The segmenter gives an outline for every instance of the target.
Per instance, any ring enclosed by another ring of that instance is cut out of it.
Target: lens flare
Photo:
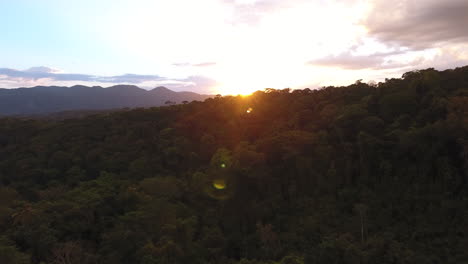
[[[213,186],[215,189],[222,190],[226,188],[226,184],[224,180],[220,179],[218,179],[213,181]]]
[[[246,110],[246,114],[247,112],[248,114],[252,112],[254,110],[250,107]]]

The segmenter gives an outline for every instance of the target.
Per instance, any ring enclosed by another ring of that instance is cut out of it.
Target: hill
[[[188,102],[196,100],[201,101],[211,96],[198,94],[190,92],[175,92],[164,87],[158,87],[149,91],[130,85],[118,85],[106,88],[96,86],[92,87],[78,85],[71,87],[43,86],[39,86],[31,88],[5,89],[0,89],[0,115],[20,115],[43,114],[72,110],[97,110],[142,107],[163,106],[167,100],[176,103]]]
[[[259,91],[248,97],[217,97],[185,104],[100,114],[54,122],[8,118],[0,119],[0,263],[222,263],[245,264],[379,263],[468,263],[468,67],[443,71],[431,69],[409,72],[399,78],[372,85],[358,82],[345,87],[328,87],[318,90],[273,90]]]

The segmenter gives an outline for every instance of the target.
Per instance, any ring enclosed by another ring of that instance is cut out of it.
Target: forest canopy
[[[200,102],[95,114],[80,118],[55,121],[51,120],[0,118],[0,263],[88,264],[95,263],[123,263],[160,264],[164,263],[301,264],[326,263],[468,263],[468,66],[444,71],[429,69],[409,72],[398,78],[371,85],[359,81],[346,87],[326,87],[316,90],[266,89],[247,97],[219,96]]]

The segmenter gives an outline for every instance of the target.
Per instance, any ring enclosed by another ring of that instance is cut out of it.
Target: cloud
[[[203,62],[201,63],[175,63],[171,64],[174,66],[181,67],[206,67],[213,66],[217,64],[216,62]]]
[[[55,81],[78,81],[93,82],[116,83],[130,83],[134,84],[146,81],[164,80],[165,78],[155,75],[143,75],[129,74],[113,76],[99,76],[83,74],[66,73],[62,73],[61,71],[42,66],[40,67],[35,67],[25,70],[18,70],[7,68],[0,68],[0,74],[14,79],[23,79],[30,80],[49,79]]]
[[[341,53],[337,55],[333,55],[320,58],[307,62],[308,65],[323,67],[329,67],[338,68],[346,70],[362,70],[366,69],[384,73],[390,71],[403,73],[404,72],[417,69],[434,68],[441,70],[464,66],[468,64],[468,45],[461,45],[459,46],[443,47],[435,49],[431,49],[420,51],[412,51],[412,50],[377,53],[366,55],[356,55],[349,51]]]
[[[403,46],[418,50],[430,48],[435,46],[440,43],[464,43],[468,42],[468,32],[466,28],[468,24],[468,1],[464,0],[398,0],[394,1],[374,0],[372,10],[364,23],[369,31],[369,35],[373,36],[381,41],[391,45]]]
[[[41,66],[23,70],[19,70],[7,68],[0,68],[0,88],[6,88],[29,87],[42,85],[72,86],[77,84],[94,86],[92,85],[107,86],[118,84],[130,84],[137,85],[143,88],[153,88],[159,86],[164,86],[177,91],[212,92],[215,85],[217,84],[215,80],[202,76],[192,76],[185,78],[169,78],[156,75],[148,75],[128,74],[112,76],[103,76],[69,73],[64,73],[59,70]]]
[[[354,69],[373,68],[383,63],[383,57],[379,55],[373,56],[354,56],[348,53],[344,53],[334,56],[329,56],[310,61],[309,60],[308,64],[318,66],[330,67],[334,67],[346,69]]]
[[[212,66],[216,65],[216,62],[204,62],[202,63],[194,64],[194,66],[199,67],[205,67]]]
[[[348,51],[336,55],[332,55],[324,57],[309,61],[308,64],[310,65],[326,67],[334,67],[344,69],[356,70],[361,69],[377,69],[400,68],[405,66],[405,64],[400,63],[390,58],[393,56],[399,56],[405,53],[401,51],[394,51],[381,53],[377,53],[366,55],[354,55],[352,51]]]
[[[37,67],[32,67],[26,70],[25,71],[25,72],[38,73],[58,73],[62,72],[60,70],[47,67],[43,66],[39,66]]]
[[[208,78],[204,76],[189,76],[189,77],[181,79],[172,80],[164,82],[161,84],[166,87],[175,91],[195,91],[198,93],[212,94],[217,92],[215,88],[218,84],[214,79]]]
[[[232,8],[233,14],[232,21],[228,22],[235,24],[243,23],[250,24],[255,24],[259,22],[263,16],[268,14],[279,10],[296,6],[310,2],[307,0],[290,0],[286,1],[282,0],[223,0],[222,2],[228,6]]]
[[[292,8],[310,8],[313,6],[318,9],[325,8],[331,6],[337,5],[349,7],[357,4],[361,0],[329,0],[325,1],[321,0],[316,1],[310,0],[222,0],[220,1],[232,10],[232,18],[228,19],[228,22],[232,24],[242,24],[255,25],[259,23],[264,16],[267,16],[276,12],[282,12],[285,10]]]
[[[347,51],[335,55],[331,55],[313,60],[308,62],[309,65],[339,68],[349,70],[359,70],[364,69],[385,72],[391,71],[400,72],[431,67],[439,69],[444,69],[462,66],[468,64],[468,32],[465,28],[468,24],[468,2],[464,0],[397,0],[393,1],[377,0],[370,0],[371,6],[367,15],[359,22],[367,29],[366,34],[362,35],[355,46],[349,47]],[[384,52],[392,49],[394,52]]]
[[[444,47],[437,49],[437,52],[433,56],[426,58],[423,57],[409,65],[410,70],[422,69],[429,68],[434,68],[438,70],[452,69],[453,68],[460,67],[468,65],[468,44],[466,45],[453,45],[449,47]]]
[[[125,74],[123,75],[113,76],[109,77],[97,76],[93,76],[95,80],[102,82],[119,83],[130,83],[135,84],[147,81],[161,81],[166,79],[166,78],[155,75],[145,75],[129,74]]]
[[[193,65],[189,63],[174,63],[171,65],[179,67],[188,67]]]

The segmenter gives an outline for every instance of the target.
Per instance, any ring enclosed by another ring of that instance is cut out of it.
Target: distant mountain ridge
[[[44,114],[63,111],[74,110],[92,110],[115,109],[122,108],[162,106],[168,101],[176,103],[181,103],[185,101],[202,101],[212,96],[190,92],[176,92],[161,86],[150,90],[146,90],[133,85],[117,85],[106,88],[95,86],[92,87],[80,85],[70,87],[50,86],[38,86],[30,88],[4,89],[0,89],[0,115],[15,115]]]

